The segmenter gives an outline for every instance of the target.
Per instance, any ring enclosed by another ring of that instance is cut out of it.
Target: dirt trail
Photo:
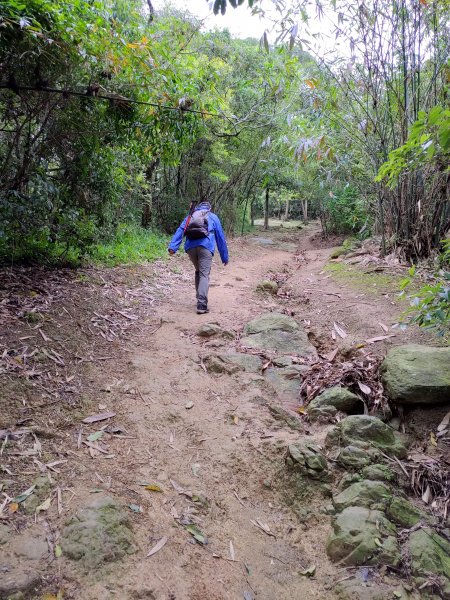
[[[200,358],[213,350],[200,344],[195,334],[202,322],[217,322],[225,329],[239,331],[244,323],[274,304],[272,300],[255,300],[254,289],[268,269],[278,270],[293,257],[284,251],[263,248],[241,240],[234,248],[233,259],[226,269],[215,266],[210,293],[210,315],[196,316],[190,269],[184,258],[178,260],[188,271],[189,281],[173,288],[171,298],[158,309],[164,324],[149,340],[142,339],[130,359],[126,380],[129,387],[138,389],[143,399],[124,400],[115,408],[126,417],[127,430],[137,439],[130,444],[131,452],[120,460],[120,475],[115,460],[99,473],[103,480],[110,474],[113,489],[130,502],[142,505],[145,513],[135,517],[134,524],[141,550],[117,570],[96,584],[88,583],[85,591],[82,587],[77,598],[109,598],[112,591],[119,598],[242,599],[245,592],[261,599],[332,598],[320,582],[299,576],[299,572],[323,560],[323,545],[327,529],[318,524],[308,533],[295,516],[282,502],[277,485],[278,471],[282,469],[287,441],[298,439],[298,433],[280,428],[259,401],[258,376],[244,374],[216,376],[205,373],[200,364]],[[193,515],[210,542],[205,546],[195,545],[182,527],[174,527],[174,517]],[[206,500],[200,509],[174,489],[172,481]],[[144,553],[164,535],[170,539],[163,550],[150,558],[144,558]],[[148,480],[159,483],[166,493],[149,493],[135,484]],[[269,535],[253,524],[252,519],[268,526],[273,535]],[[234,550],[235,561],[229,560]]]
[[[114,342],[115,359],[93,364],[88,373],[97,405],[89,405],[89,411],[115,410],[114,425],[124,428],[126,435],[108,440],[109,454],[89,458],[88,449],[76,445],[79,430],[67,435],[64,474],[56,478],[63,491],[64,511],[45,524],[54,547],[66,519],[100,492],[114,496],[121,504],[142,506],[140,514],[130,511],[138,552],[82,578],[76,565],[64,557],[49,564],[46,583],[53,590],[62,585],[66,598],[81,600],[131,599],[182,600],[284,600],[332,599],[334,583],[345,576],[326,559],[325,546],[330,520],[324,511],[325,499],[302,501],[302,490],[295,488],[286,473],[285,458],[287,445],[308,433],[320,442],[327,431],[320,425],[298,432],[275,420],[264,403],[269,400],[292,410],[292,401],[278,395],[263,376],[252,373],[218,375],[206,372],[202,359],[212,352],[236,348],[244,323],[269,310],[287,311],[310,328],[310,339],[324,352],[336,345],[330,334],[335,320],[343,324],[352,343],[385,333],[380,324],[392,325],[400,311],[389,290],[363,291],[360,285],[339,284],[323,269],[331,250],[315,245],[316,226],[300,231],[272,231],[236,240],[231,245],[231,263],[223,269],[215,258],[209,299],[210,315],[196,315],[192,268],[187,258],[180,253],[169,265],[179,276],[170,283],[170,291],[151,317],[160,327],[142,329],[139,335],[129,336],[127,343]],[[201,325],[212,321],[235,333],[237,340],[207,341],[195,335]],[[265,296],[256,292],[256,285],[269,274],[283,284],[279,296]],[[196,544],[180,522],[190,518],[208,539],[208,545]],[[384,352],[387,344],[402,343],[412,335],[419,340],[422,334],[400,332],[377,345],[376,350]],[[160,551],[146,559],[147,552],[164,536],[169,540]],[[160,485],[163,493],[145,490],[142,481]],[[313,564],[316,568],[315,578],[300,575]]]

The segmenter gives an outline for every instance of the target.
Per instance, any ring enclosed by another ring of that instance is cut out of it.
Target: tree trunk
[[[264,219],[264,229],[268,231],[269,225],[269,188],[266,188],[265,200]]]
[[[303,218],[304,223],[307,224],[308,222],[308,200],[306,199],[301,201],[302,206]]]
[[[289,199],[286,199],[286,203],[284,216],[284,220],[287,221],[289,216],[289,213],[290,203]]]

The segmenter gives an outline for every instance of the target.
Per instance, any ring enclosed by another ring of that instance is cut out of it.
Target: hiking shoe
[[[197,314],[205,314],[209,312],[207,305],[203,304],[198,304],[197,307]]]

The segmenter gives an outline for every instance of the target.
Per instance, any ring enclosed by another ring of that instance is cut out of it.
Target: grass
[[[344,281],[356,289],[369,293],[392,293],[399,292],[400,288],[400,284],[403,277],[379,272],[367,272],[357,267],[343,263],[335,263],[334,262],[325,266],[325,270],[331,274],[333,278],[340,281]]]
[[[107,243],[98,244],[90,248],[87,257],[87,262],[102,266],[116,266],[122,264],[138,264],[153,261],[167,256],[168,237],[160,233],[147,230],[134,226],[120,226],[118,231],[114,239]]]
[[[117,227],[116,233],[112,239],[88,246],[84,249],[74,246],[67,247],[64,243],[49,243],[47,236],[43,234],[33,239],[24,239],[19,247],[13,249],[0,246],[0,263],[9,266],[21,264],[40,264],[48,266],[77,268],[77,267],[93,265],[100,266],[116,266],[122,264],[139,264],[156,260],[167,256],[168,237],[161,233],[147,230],[135,225],[122,224]]]

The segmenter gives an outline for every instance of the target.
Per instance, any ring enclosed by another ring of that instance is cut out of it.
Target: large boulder
[[[396,527],[384,516],[383,512],[362,507],[354,506],[345,509],[333,519],[333,531],[330,535],[327,544],[327,553],[331,560],[348,566],[361,565],[371,565],[386,564],[395,567],[399,565],[401,560],[400,552],[396,538]]]
[[[345,418],[332,430],[327,434],[327,445],[354,446],[370,449],[374,448],[382,451],[387,454],[402,458],[406,456],[407,450],[405,445],[399,434],[395,432],[388,426],[376,417],[365,415],[353,415]]]
[[[408,542],[408,549],[411,561],[411,571],[415,576],[428,579],[429,575],[433,574],[441,577],[443,598],[447,599],[450,598],[450,543],[444,538],[428,528],[423,528],[412,532]]]
[[[292,366],[281,368],[269,368],[264,372],[265,377],[271,384],[277,393],[281,396],[297,401],[299,396],[300,389],[304,373],[310,369],[305,365],[290,365]]]
[[[352,506],[356,506],[384,510],[390,502],[392,495],[391,491],[387,485],[378,481],[364,480],[359,482],[354,483],[337,495],[333,497],[333,503],[335,508],[339,511]]]
[[[128,517],[123,509],[112,497],[100,496],[84,508],[78,511],[62,531],[61,546],[63,553],[68,558],[81,561],[86,569],[92,569],[104,563],[115,561],[136,551]]]
[[[316,350],[310,343],[306,333],[296,321],[286,315],[278,313],[268,313],[255,319],[246,325],[244,332],[245,336],[241,339],[241,343],[246,347],[272,351],[287,354],[293,354],[306,357],[316,356]]]
[[[412,344],[395,347],[389,351],[381,366],[382,381],[390,398],[399,404],[410,405],[424,404],[433,405],[450,403],[450,347],[438,348]]]
[[[359,409],[363,409],[363,404],[360,398],[355,394],[345,388],[334,386],[324,391],[311,401],[308,406],[308,410],[319,408],[326,406],[332,406],[338,410],[346,413],[361,412]]]

